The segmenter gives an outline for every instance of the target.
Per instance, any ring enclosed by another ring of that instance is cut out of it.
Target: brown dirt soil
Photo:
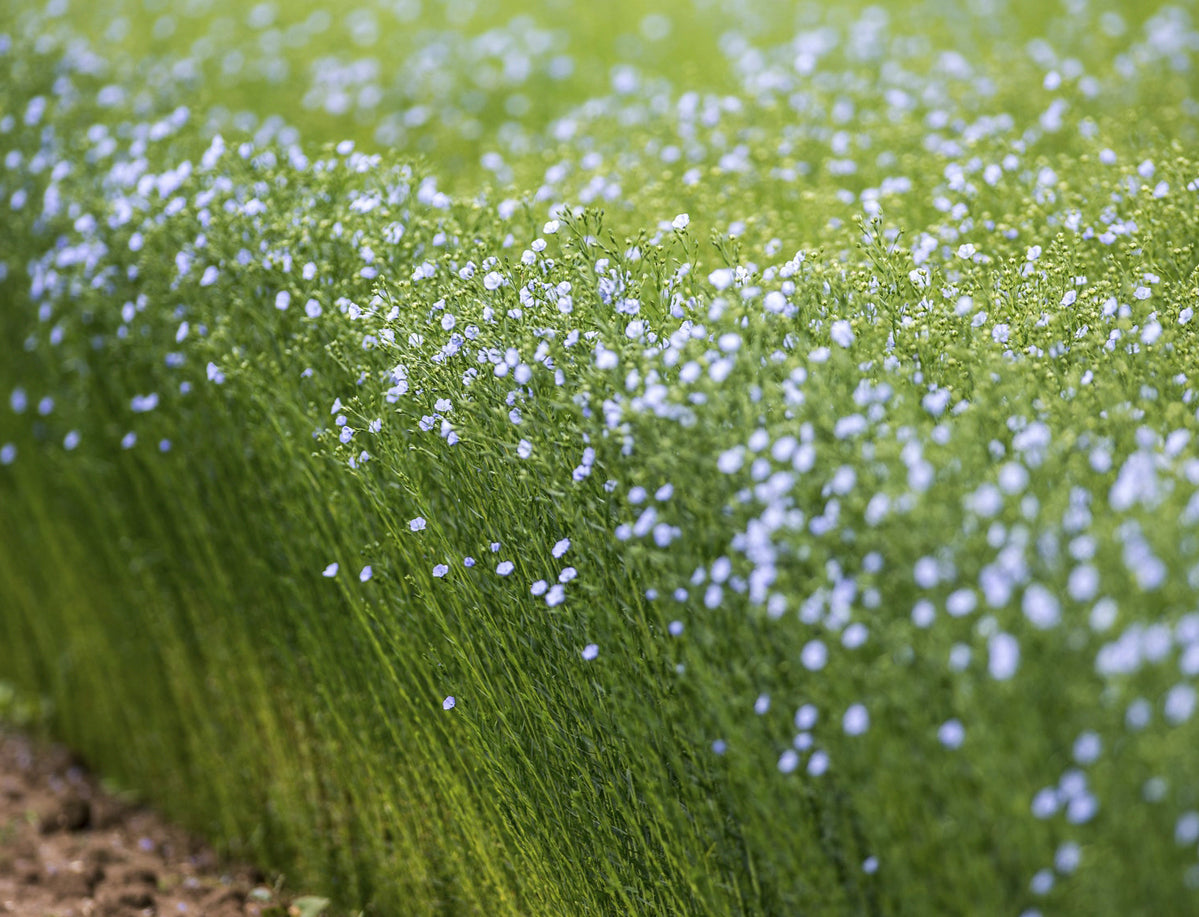
[[[299,899],[302,909],[267,886],[261,872],[221,862],[211,850],[147,810],[112,797],[63,748],[39,742],[0,726],[0,914],[28,917],[238,917],[293,917],[309,910],[314,899]]]

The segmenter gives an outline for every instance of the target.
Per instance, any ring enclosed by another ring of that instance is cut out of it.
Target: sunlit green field
[[[1193,3],[1016,0],[785,4],[768,0],[521,4],[418,0],[236,4],[225,0],[9,0],[0,22],[0,680],[52,703],[51,728],[102,772],[221,846],[352,912],[374,915],[1149,915],[1199,912],[1199,402],[1193,377],[1199,364],[1199,25]]]

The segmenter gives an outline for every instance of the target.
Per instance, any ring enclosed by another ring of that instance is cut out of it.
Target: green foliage
[[[1199,298],[1196,31],[1185,9],[1134,4],[910,3],[879,7],[682,2],[661,6],[367,3],[336,17],[317,3],[49,2],[0,13],[0,392],[0,506],[0,673],[24,695],[50,697],[52,727],[102,769],[210,837],[346,907],[382,914],[1163,913],[1192,900],[1199,881],[1194,708],[1199,667],[1199,484],[1193,312]]]

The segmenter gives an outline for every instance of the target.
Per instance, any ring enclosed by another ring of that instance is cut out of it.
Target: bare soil
[[[195,915],[210,917],[297,917],[314,913],[315,898],[287,900],[268,885],[263,875],[251,868],[221,862],[210,849],[146,809],[112,797],[63,748],[40,742],[0,726],[0,914],[27,917],[152,917]]]

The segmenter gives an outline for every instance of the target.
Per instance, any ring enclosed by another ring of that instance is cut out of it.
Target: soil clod
[[[261,871],[248,867],[231,867],[186,832],[166,824],[153,813],[103,792],[97,781],[61,748],[44,745],[0,728],[0,915],[75,917],[158,917],[162,915],[202,915],[206,917],[262,917],[287,911],[289,899],[262,887],[267,881]]]

